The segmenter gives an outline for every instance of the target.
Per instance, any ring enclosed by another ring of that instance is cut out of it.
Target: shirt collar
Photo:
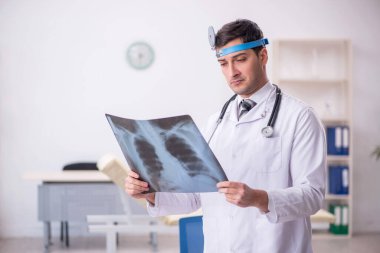
[[[258,105],[259,104],[267,98],[269,92],[272,90],[273,86],[269,80],[266,84],[253,94],[248,98],[252,100]],[[239,107],[240,102],[244,99],[239,95],[237,97],[237,104]]]

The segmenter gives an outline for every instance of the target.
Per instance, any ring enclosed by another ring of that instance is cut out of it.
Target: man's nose
[[[235,64],[230,64],[229,67],[229,71],[230,77],[235,77],[239,76],[240,72],[236,67]]]

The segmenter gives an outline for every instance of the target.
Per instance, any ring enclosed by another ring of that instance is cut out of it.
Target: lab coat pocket
[[[277,171],[281,169],[282,163],[282,140],[281,136],[268,138],[261,136],[254,142],[255,147],[252,149],[256,151],[253,156],[252,166],[254,167],[254,171],[260,173],[272,173]]]

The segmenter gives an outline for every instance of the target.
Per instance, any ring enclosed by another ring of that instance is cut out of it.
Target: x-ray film
[[[226,181],[227,178],[222,168],[190,116],[186,115],[166,118],[147,120],[137,120],[122,118],[106,114],[108,120],[125,157],[131,169],[139,174],[141,179],[149,184],[150,192],[170,192],[183,193],[206,192],[213,192],[217,191],[216,184],[221,181]]]

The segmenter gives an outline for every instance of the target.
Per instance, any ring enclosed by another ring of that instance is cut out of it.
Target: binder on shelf
[[[348,211],[348,207],[349,206],[345,205],[343,206],[342,207],[342,220],[341,231],[340,229],[342,235],[343,234],[347,234],[349,233],[348,228],[349,220]]]
[[[330,213],[333,213],[335,215],[336,219],[334,223],[330,224],[330,232],[334,234],[339,234],[340,230],[341,222],[341,210],[340,206],[330,205],[329,208]]]
[[[349,130],[348,126],[330,126],[326,128],[327,136],[327,151],[328,155],[348,155],[349,153]]]
[[[334,223],[330,224],[330,228],[329,231],[334,234],[345,235],[347,235],[349,231],[348,205],[340,205],[330,204],[329,207],[329,211],[335,215],[336,219]]]
[[[348,195],[349,193],[349,181],[348,166],[346,165],[331,165],[330,164],[328,173],[329,177],[328,179],[329,183],[329,193],[331,194],[344,195]]]
[[[345,126],[344,128],[343,126],[342,137],[342,155],[348,155],[349,153],[349,131],[347,126]]]

